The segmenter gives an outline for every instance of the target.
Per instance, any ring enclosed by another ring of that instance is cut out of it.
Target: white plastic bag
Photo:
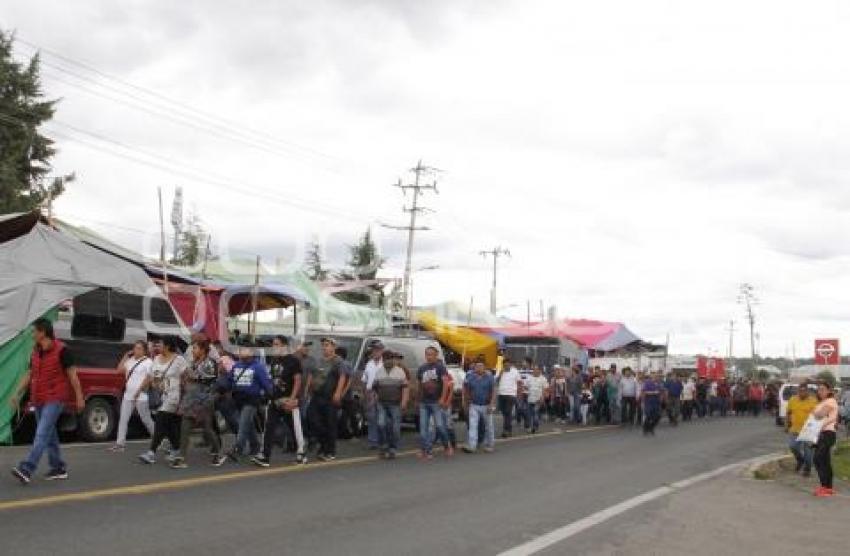
[[[817,442],[821,430],[824,422],[822,419],[816,419],[813,414],[810,414],[807,419],[798,435],[797,440],[799,442],[808,442],[813,444]]]

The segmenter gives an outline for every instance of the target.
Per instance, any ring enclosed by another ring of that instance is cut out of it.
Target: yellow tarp
[[[488,367],[495,368],[498,354],[498,346],[496,340],[487,335],[468,328],[451,324],[441,320],[432,312],[422,311],[417,314],[417,320],[427,330],[433,333],[438,340],[460,354],[466,354],[467,359],[475,358],[480,354],[484,355]]]

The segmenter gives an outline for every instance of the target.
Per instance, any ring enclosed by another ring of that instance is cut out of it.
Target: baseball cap
[[[331,337],[324,337],[319,341],[323,344],[326,343],[330,343],[334,345],[338,345],[335,339]]]

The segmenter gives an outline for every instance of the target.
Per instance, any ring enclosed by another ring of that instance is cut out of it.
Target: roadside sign
[[[825,365],[838,365],[840,361],[839,340],[837,339],[816,339],[814,348],[815,354],[815,360],[816,364]]]

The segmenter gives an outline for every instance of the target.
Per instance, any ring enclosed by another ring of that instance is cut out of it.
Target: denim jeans
[[[48,461],[51,471],[66,470],[66,465],[61,457],[57,426],[58,421],[62,414],[64,406],[61,402],[49,402],[42,406],[37,407],[35,411],[37,422],[37,426],[32,447],[26,459],[20,463],[20,469],[30,475],[35,473],[45,449],[48,455]]]
[[[255,455],[259,452],[260,446],[255,425],[255,419],[258,409],[256,405],[245,404],[239,412],[239,428],[234,448],[239,454]]]
[[[379,442],[381,450],[386,451],[395,451],[399,449],[399,443],[401,435],[401,410],[399,404],[388,404],[376,403],[376,427],[379,434]]]
[[[530,424],[532,430],[535,431],[539,428],[540,422],[540,413],[541,403],[539,402],[536,403],[528,402],[526,404],[527,411],[526,420],[526,424]]]
[[[797,441],[797,434],[791,433],[789,437],[789,448],[798,463],[803,465],[806,470],[811,470],[813,462],[813,447],[811,443]]]
[[[573,417],[573,423],[580,423],[584,424],[586,417],[582,418],[581,403],[581,392],[575,392],[571,394],[572,403],[571,406]]]
[[[468,447],[472,450],[477,449],[478,441],[478,429],[479,421],[483,420],[485,424],[485,437],[483,441],[485,448],[493,448],[495,440],[493,415],[489,410],[489,406],[485,405],[479,405],[469,404],[469,418]]]
[[[445,413],[438,403],[424,403],[420,403],[419,414],[420,434],[421,450],[426,453],[431,453],[434,441],[432,438],[430,427],[430,421],[433,416],[436,429],[436,440],[442,442],[445,447],[449,447],[449,439],[446,427],[445,418]]]
[[[377,402],[374,395],[371,392],[366,394],[366,404],[367,436],[368,444],[370,447],[379,446],[381,437],[379,431]]]

